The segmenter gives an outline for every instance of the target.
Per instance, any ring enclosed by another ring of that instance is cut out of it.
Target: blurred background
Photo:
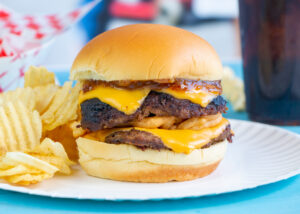
[[[47,55],[40,64],[47,66],[65,66],[69,67],[80,49],[92,38],[101,32],[124,25],[143,22],[156,23],[178,26],[182,28],[190,31],[206,39],[216,50],[223,61],[237,61],[241,60],[239,31],[238,20],[238,0],[102,0],[81,22],[65,33],[60,36],[51,46]],[[0,3],[17,11],[24,14],[37,14],[52,13],[68,11],[81,5],[90,2],[90,0],[27,0],[25,1],[21,0],[0,0]]]

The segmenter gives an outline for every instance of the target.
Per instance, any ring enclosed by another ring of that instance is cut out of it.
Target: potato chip
[[[80,89],[80,85],[78,83],[73,89],[71,86],[71,82],[66,82],[62,88],[58,90],[49,106],[49,108],[41,115],[44,127],[44,130],[52,130],[68,122],[77,119],[78,97]]]
[[[16,90],[12,91],[10,91],[0,94],[0,106],[5,104],[8,102],[14,102],[12,103],[19,101],[23,103],[29,110],[33,110],[35,108],[36,102],[34,90],[30,88],[17,88]]]
[[[22,185],[27,185],[31,184],[36,183],[45,179],[53,177],[56,172],[60,172],[67,175],[71,174],[70,166],[74,164],[68,157],[63,147],[60,143],[54,142],[51,139],[47,138],[31,152],[27,154],[22,152],[7,152],[0,160],[0,177],[11,183]]]
[[[3,177],[7,182],[20,185],[26,186],[31,184],[35,184],[49,178],[53,177],[53,175],[45,173],[37,174],[32,174],[28,173],[26,174],[20,174],[9,176]]]
[[[71,174],[71,170],[70,166],[74,164],[69,158],[62,144],[51,140],[50,138],[46,138],[40,143],[43,132],[45,137],[51,132],[53,139],[59,136],[61,140],[68,143],[70,148],[76,152],[76,156],[78,156],[75,139],[73,136],[73,131],[70,126],[71,121],[77,120],[78,115],[78,97],[81,86],[78,84],[72,89],[72,82],[65,83],[63,87],[55,86],[55,75],[44,68],[31,66],[25,74],[25,88],[21,88],[0,94],[0,177],[11,183],[22,185],[27,185],[39,182],[45,179],[53,177],[56,172],[60,172],[66,174]],[[66,134],[67,129],[70,137],[68,138]]]
[[[42,135],[42,126],[41,119],[37,111],[30,112],[21,101],[13,103],[9,102],[2,106],[0,106],[0,146],[2,151],[23,151],[30,150],[34,148],[40,144],[40,140]]]
[[[33,150],[30,154],[31,155],[52,165],[57,167],[61,173],[68,174],[72,173],[71,172],[70,166],[74,164],[69,158],[64,148],[61,143],[55,142],[48,138],[45,138],[42,143]]]
[[[54,129],[50,131],[45,132],[45,134],[44,136],[49,138],[53,140],[53,141],[60,142],[63,146],[68,156],[71,160],[76,161],[78,160],[78,151],[76,143],[76,137],[74,137],[74,131],[71,127],[74,122],[71,122],[71,124],[65,124]]]
[[[58,168],[60,173],[67,175],[70,175],[72,171],[71,170],[70,166],[62,159],[64,158],[54,156],[52,155],[43,155],[32,153],[31,154],[32,156],[37,158],[50,164]]]
[[[6,153],[7,151],[7,147],[5,141],[4,142],[5,137],[3,131],[3,129],[1,127],[1,121],[0,123],[0,157]]]
[[[18,165],[22,165],[28,167],[28,168],[32,168],[48,174],[53,174],[59,170],[58,168],[48,163],[30,155],[22,152],[8,152],[2,159],[2,160],[4,163],[8,163],[16,166]]]
[[[235,111],[244,111],[245,109],[245,100],[244,85],[242,80],[235,76],[233,71],[228,67],[225,67],[223,71],[222,85],[223,93],[228,100],[229,100],[233,107]]]
[[[47,84],[49,85],[35,87],[34,90],[36,98],[36,104],[35,109],[41,114],[42,114],[46,111],[54,97],[59,88],[57,85]]]
[[[68,156],[62,144],[58,142],[55,142],[49,138],[45,138],[42,142],[34,151],[39,154],[46,155],[51,155],[62,158],[65,162],[69,165],[73,164],[73,162],[69,160]]]
[[[45,113],[42,116],[43,123],[48,124],[49,124],[55,120],[55,113],[58,111],[61,106],[65,104],[66,99],[67,99],[72,88],[72,83],[70,82],[66,82],[63,87],[58,90],[53,99],[49,107]]]
[[[52,165],[44,161],[30,155],[20,152],[9,152],[0,159],[0,178],[4,179],[11,183],[22,185],[27,185],[31,184],[36,183],[45,179],[52,177],[59,169]]]
[[[24,79],[24,87],[29,87],[33,88],[39,86],[41,86],[49,84],[55,84],[55,75],[53,72],[49,72],[45,67],[40,67],[30,66],[28,70],[25,72]]]
[[[4,169],[0,169],[0,177],[13,176],[13,175],[24,174],[29,174],[27,173],[33,174],[37,174],[41,172],[40,170],[32,168],[29,168],[23,165],[16,165],[18,166],[14,166],[9,168]]]

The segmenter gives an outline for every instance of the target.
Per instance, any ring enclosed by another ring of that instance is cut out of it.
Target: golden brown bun
[[[208,175],[216,169],[219,163],[219,161],[209,165],[165,165],[153,164],[146,162],[138,162],[116,161],[100,159],[99,160],[95,160],[86,164],[82,165],[83,169],[90,175],[96,177],[114,180],[123,181],[135,182],[150,183],[160,183],[174,181],[184,181],[191,180],[203,177]]]
[[[114,29],[101,34],[92,40],[80,51],[75,60],[71,69],[70,78],[74,80],[91,80],[89,79],[110,81],[117,80],[151,80],[180,78],[208,80],[220,80],[222,77],[222,66],[219,57],[213,48],[203,39],[192,33],[176,27],[156,24],[134,24]]]
[[[78,138],[77,143],[79,151],[79,161],[82,167],[89,175],[97,177],[121,181],[144,182],[156,182],[181,181],[190,180],[206,176],[215,170],[219,163],[223,158],[225,154],[227,145],[227,141],[222,142],[205,149],[198,149],[187,155],[182,153],[177,153],[167,150],[163,150],[159,151],[150,149],[143,151],[131,145],[121,144],[118,145],[105,143],[84,138]]]

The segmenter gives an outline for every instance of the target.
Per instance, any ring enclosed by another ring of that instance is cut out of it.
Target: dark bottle
[[[245,84],[246,93],[247,109],[250,119],[257,121],[274,124],[287,125],[300,125],[300,0],[239,0],[240,20],[243,61]]]

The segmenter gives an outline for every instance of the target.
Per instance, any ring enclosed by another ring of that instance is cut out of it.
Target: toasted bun
[[[71,71],[70,78],[74,80],[102,80],[106,81],[121,80],[152,80],[182,78],[190,79],[213,80],[220,80],[222,77],[222,66],[219,57],[213,48],[203,39],[192,33],[176,27],[156,24],[134,24],[114,29],[101,34],[92,40],[80,51],[73,64]]]
[[[225,154],[227,145],[227,141],[216,144],[208,148],[195,150],[189,154],[176,153],[168,150],[163,150],[159,151],[150,149],[143,151],[131,145],[121,144],[118,145],[105,143],[84,138],[78,138],[77,143],[79,151],[79,161],[84,170],[91,176],[121,181],[142,182],[156,182],[181,181],[190,180],[206,176],[215,170],[219,163],[223,158]]]

